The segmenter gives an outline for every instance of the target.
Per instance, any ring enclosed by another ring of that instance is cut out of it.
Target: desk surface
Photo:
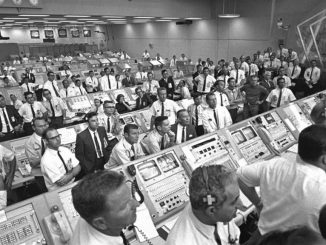
[[[12,189],[15,189],[25,185],[29,182],[35,181],[34,180],[34,176],[29,176],[23,177],[19,170],[16,170],[15,173],[14,179],[12,185]]]

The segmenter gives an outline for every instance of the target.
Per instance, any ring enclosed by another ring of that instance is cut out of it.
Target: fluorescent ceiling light
[[[91,16],[87,16],[85,15],[86,16],[79,15],[66,15],[63,17],[76,18],[88,18]]]
[[[14,22],[18,24],[24,24],[33,23],[35,22],[29,21],[25,22]]]
[[[163,17],[160,19],[165,19],[174,20],[179,19],[181,18],[175,17]]]
[[[103,18],[125,18],[125,16],[103,16]]]
[[[44,18],[44,20],[54,20],[58,21],[62,20],[66,20],[66,18]]]
[[[3,22],[14,22],[14,20],[0,20]]]
[[[100,19],[85,19],[81,18],[83,19],[78,19],[76,20],[87,21],[98,21]]]
[[[128,24],[125,22],[112,22],[112,24]]]
[[[156,17],[133,17],[136,19],[151,19]]]
[[[95,21],[89,20],[85,22],[98,23],[107,23],[104,21],[97,20]]]
[[[218,17],[221,18],[236,18],[240,17],[240,14],[219,14]]]
[[[14,17],[7,17],[2,19],[9,20],[27,20],[30,18],[20,18],[16,17],[18,18]]]
[[[195,17],[192,17],[188,18],[184,18],[187,20],[201,20],[203,18]]]
[[[162,22],[170,22],[172,20],[164,19],[159,19],[155,21]]]
[[[41,15],[35,14],[23,14],[18,16],[25,17],[47,17],[51,15],[45,15],[39,14]]]
[[[106,19],[109,21],[125,21],[127,19]]]

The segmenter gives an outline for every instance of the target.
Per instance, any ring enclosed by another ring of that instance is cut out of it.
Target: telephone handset
[[[44,218],[44,223],[47,230],[47,233],[49,236],[53,245],[59,245],[68,244],[72,236],[72,231],[64,211],[59,211],[59,210],[58,206],[54,205],[51,209],[52,214]]]

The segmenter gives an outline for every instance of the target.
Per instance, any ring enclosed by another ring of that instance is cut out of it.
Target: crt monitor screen
[[[152,161],[146,162],[141,164],[137,167],[140,174],[142,178],[146,181],[150,180],[160,175],[161,175],[160,169],[158,167],[155,161],[154,160],[150,160]]]

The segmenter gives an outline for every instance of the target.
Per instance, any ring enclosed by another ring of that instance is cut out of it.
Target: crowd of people
[[[121,75],[106,67],[97,78],[91,69],[84,81],[70,71],[65,63],[62,70],[65,75],[62,82],[63,88],[59,89],[54,71],[48,71],[47,80],[41,88],[35,84],[35,78],[27,67],[20,86],[24,89],[25,104],[10,95],[13,105],[6,105],[4,97],[0,94],[0,138],[7,140],[23,135],[30,135],[25,144],[26,155],[32,168],[31,172],[41,193],[54,190],[78,180],[82,180],[73,189],[73,201],[76,209],[82,217],[74,233],[73,244],[106,244],[110,241],[122,244],[121,229],[134,222],[137,203],[125,191],[124,177],[111,171],[103,171],[155,153],[205,134],[213,132],[239,121],[292,102],[298,97],[320,92],[323,87],[316,61],[311,61],[309,67],[304,70],[298,64],[298,58],[295,52],[280,45],[276,52],[269,48],[262,54],[258,52],[251,57],[234,58],[230,63],[220,59],[215,66],[211,59],[198,60],[195,71],[190,78],[183,78],[176,84],[176,77],[170,76],[167,68],[161,71],[162,78],[154,78],[154,72],[144,70],[139,65],[139,70],[133,77],[128,70]],[[272,242],[285,236],[287,240],[307,238],[299,236],[305,231],[295,226],[306,226],[315,241],[321,241],[318,223],[319,212],[325,203],[326,179],[324,158],[326,129],[320,126],[311,126],[301,132],[299,140],[298,161],[292,162],[277,158],[269,161],[242,167],[235,173],[220,166],[199,167],[192,174],[189,189],[190,203],[182,213],[167,240],[167,244],[239,244],[240,231],[232,220],[241,203],[239,196],[239,187],[260,212],[258,230],[246,244],[253,244],[262,239],[261,244],[293,244]],[[117,95],[116,102],[95,100],[95,106],[85,117],[88,127],[77,135],[75,152],[61,145],[61,136],[57,129],[63,127],[63,122],[67,115],[67,107],[62,99],[67,97],[136,86],[136,109],[126,101],[123,94]],[[151,128],[141,140],[137,124],[120,125],[120,114],[149,107],[151,117]],[[10,189],[13,177],[12,171],[0,179],[0,189]],[[2,148],[0,157],[14,166],[15,157],[10,150]],[[174,56],[169,65],[181,71]],[[119,195],[125,205],[116,205],[115,199]],[[189,63],[189,59],[183,54],[178,61]],[[255,191],[255,186],[261,186],[260,198]],[[148,60],[150,56],[146,50],[142,56]],[[176,99],[190,101],[190,103],[177,103]],[[104,124],[99,124],[99,116],[104,119]],[[290,230],[286,234],[275,230]],[[42,93],[36,102],[38,90]],[[155,59],[161,59],[158,53]]]

